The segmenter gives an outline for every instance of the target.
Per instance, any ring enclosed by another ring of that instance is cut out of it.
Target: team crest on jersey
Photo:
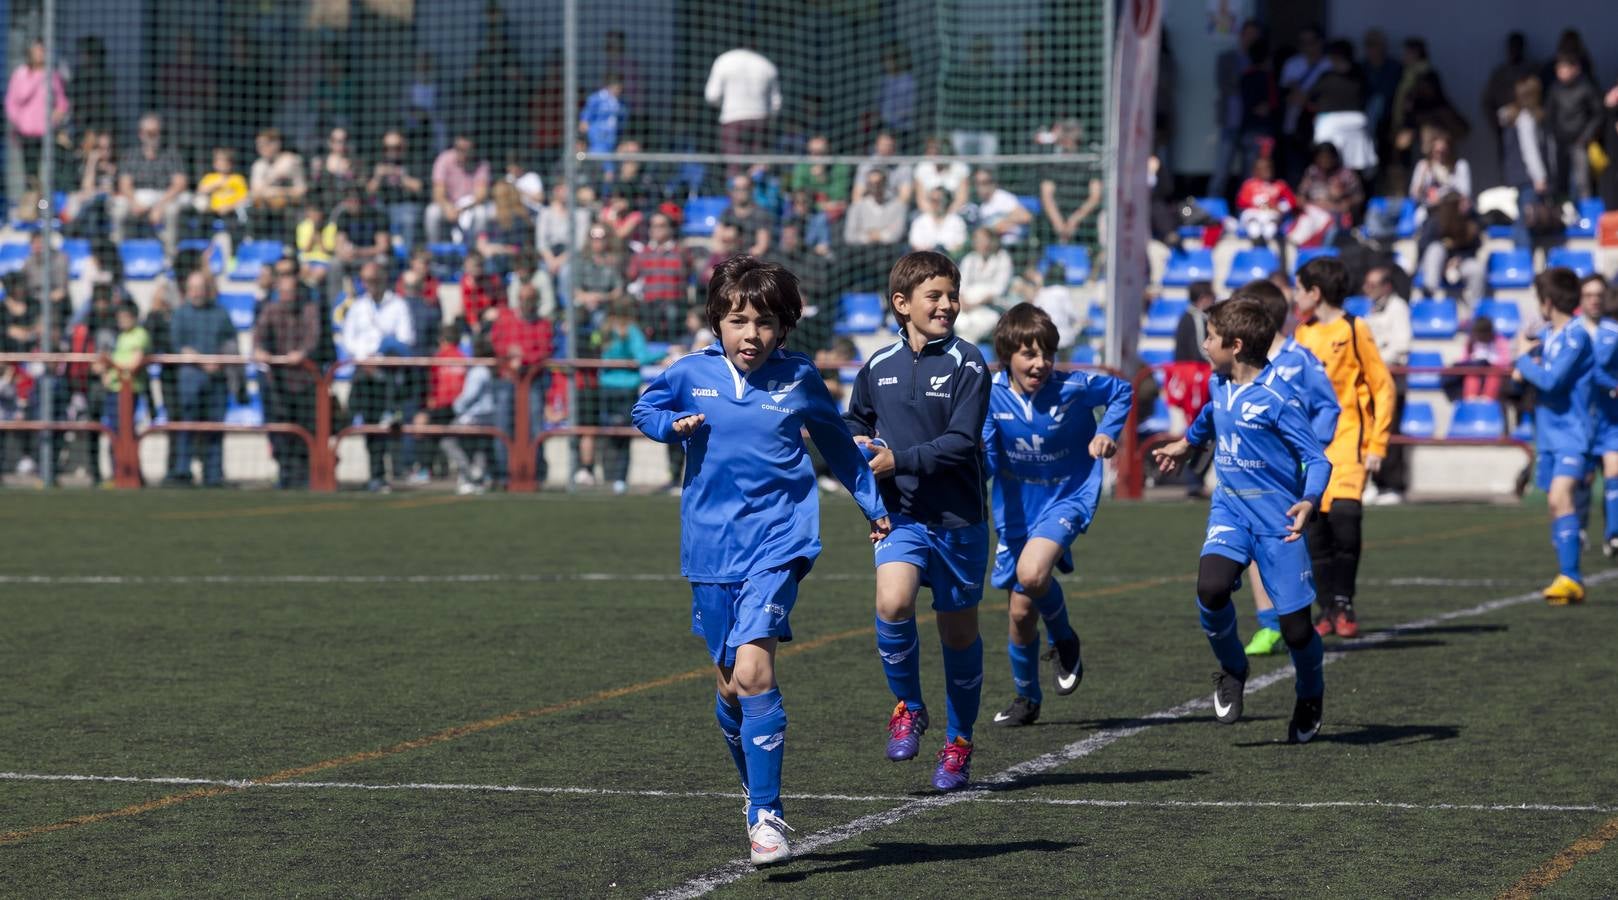
[[[933,376],[929,377],[930,390],[926,391],[926,396],[949,399],[951,395],[947,392],[941,390],[947,383],[952,375],[947,374],[940,376]]]
[[[1290,382],[1295,377],[1302,372],[1302,366],[1283,366],[1275,366],[1277,376],[1284,381]]]
[[[1244,401],[1241,406],[1240,414],[1243,422],[1251,422],[1270,408],[1268,404],[1256,404]]]
[[[767,391],[770,395],[773,402],[780,404],[794,390],[798,387],[802,379],[789,382],[782,382],[772,381],[768,383]]]
[[[1076,403],[1076,399],[1065,404],[1053,405],[1050,411],[1050,416],[1054,423],[1061,423],[1069,409]]]

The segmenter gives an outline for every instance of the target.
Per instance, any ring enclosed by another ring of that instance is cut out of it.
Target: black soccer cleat
[[[1246,674],[1239,676],[1222,669],[1213,675],[1214,686],[1213,705],[1217,722],[1224,724],[1232,724],[1238,721],[1242,714]]]
[[[1288,729],[1288,743],[1302,744],[1307,743],[1317,735],[1322,724],[1323,706],[1323,696],[1301,697],[1297,699],[1292,717]]]
[[[1054,675],[1055,689],[1058,695],[1067,696],[1075,691],[1083,677],[1083,665],[1080,650],[1080,641],[1078,637],[1074,637],[1056,642],[1052,651],[1045,658],[1055,657],[1057,665]]]
[[[1032,725],[1038,720],[1041,708],[1039,703],[1033,702],[1024,696],[1018,695],[1005,710],[996,713],[993,719],[993,724],[1004,727],[1018,727]]]

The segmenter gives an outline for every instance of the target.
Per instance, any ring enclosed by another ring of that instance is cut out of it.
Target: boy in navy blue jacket
[[[893,514],[893,533],[875,545],[877,646],[888,683],[898,702],[890,719],[887,758],[897,761],[914,758],[930,719],[921,692],[915,603],[920,586],[930,587],[942,644],[946,680],[948,731],[931,783],[939,790],[956,790],[969,783],[972,733],[979,709],[983,666],[977,616],[988,559],[981,433],[988,406],[990,382],[982,356],[975,346],[954,336],[953,325],[960,311],[959,272],[947,255],[925,250],[904,255],[890,271],[889,300],[901,330],[901,340],[871,358],[857,376],[846,418],[857,442],[865,448],[887,507]]]
[[[780,776],[787,722],[773,669],[777,643],[793,639],[788,620],[801,582],[821,550],[815,473],[801,435],[807,429],[827,463],[869,519],[873,543],[889,533],[887,511],[862,453],[855,445],[811,359],[781,348],[802,311],[797,278],[783,267],[742,255],[721,263],[710,283],[706,313],[719,341],[674,363],[652,382],[632,411],[635,426],[655,441],[684,443],[687,459],[682,496],[681,571],[693,585],[692,632],[704,637],[718,674],[716,716],[748,794],[748,823],[752,862],[759,866],[790,858],[780,794]]]

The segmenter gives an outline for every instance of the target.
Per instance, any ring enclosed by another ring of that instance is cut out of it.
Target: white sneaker
[[[1366,506],[1375,505],[1381,492],[1374,482],[1367,479],[1362,492],[1362,505]]]
[[[1391,506],[1403,504],[1403,498],[1401,493],[1397,491],[1384,491],[1375,498],[1375,505],[1382,506]]]
[[[573,476],[573,481],[574,485],[584,487],[593,486],[596,482],[593,472],[588,469],[581,468],[576,470]]]
[[[757,822],[750,827],[749,831],[751,863],[756,866],[772,865],[787,862],[790,858],[791,854],[786,833],[791,830],[781,818],[770,812],[766,811],[760,813]]]
[[[465,478],[459,480],[456,490],[456,494],[463,496],[470,495],[476,493],[478,489],[478,485],[474,482]]]
[[[625,481],[621,480],[617,480],[612,483],[612,492],[616,495],[620,496],[627,493],[627,485]]]
[[[818,478],[817,482],[821,491],[831,494],[837,493],[842,489],[840,483],[835,479],[830,476],[824,475]]]

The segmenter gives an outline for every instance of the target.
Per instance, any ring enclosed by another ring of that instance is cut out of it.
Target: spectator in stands
[[[237,351],[236,331],[228,313],[215,302],[211,279],[206,271],[198,269],[190,273],[185,282],[185,301],[173,312],[168,342],[174,351],[183,354],[215,354],[234,355]],[[223,422],[228,408],[228,381],[225,367],[217,363],[187,364],[166,367],[177,368],[177,399],[164,401],[170,405],[170,420],[188,422]],[[182,431],[175,436],[176,453],[163,483],[186,486],[193,482],[192,463],[198,444],[201,449],[204,487],[223,487],[222,435],[218,433],[195,433]]]
[[[409,158],[405,135],[400,129],[389,129],[382,136],[380,157],[374,165],[365,188],[371,202],[386,212],[388,219],[388,234],[398,238],[404,248],[412,250],[415,246],[417,223],[421,220],[424,184],[422,179],[412,174],[414,170]]]
[[[1318,80],[1330,70],[1331,62],[1326,58],[1324,37],[1317,26],[1305,26],[1298,34],[1298,51],[1282,65],[1279,75],[1279,87],[1285,96],[1284,111],[1278,136],[1283,143],[1283,163],[1298,157],[1313,131],[1313,124],[1308,113],[1308,98]],[[1296,174],[1295,164],[1287,169],[1289,174]]]
[[[909,243],[912,250],[937,250],[953,257],[957,256],[967,242],[967,232],[964,220],[950,209],[950,198],[943,186],[933,187],[925,199],[921,211],[911,223],[909,231]]]
[[[502,363],[498,373],[504,384],[497,385],[496,426],[509,435],[516,435],[516,403],[523,402],[515,390],[521,383],[522,374],[549,359],[554,351],[554,335],[552,323],[541,313],[541,294],[533,283],[513,283],[517,303],[499,308],[490,330],[491,351]],[[549,378],[541,371],[529,383],[527,399],[530,439],[537,438],[543,428],[544,397]],[[496,484],[507,483],[510,471],[509,448],[497,440],[493,447],[493,473]],[[535,480],[542,485],[548,476],[548,470],[542,446],[535,446]]]
[[[1215,62],[1215,77],[1218,95],[1215,117],[1219,131],[1218,144],[1208,189],[1210,195],[1224,197],[1232,163],[1239,160],[1239,168],[1244,171],[1248,168],[1244,143],[1241,139],[1241,127],[1245,116],[1241,86],[1242,75],[1251,62],[1250,51],[1254,44],[1263,39],[1263,28],[1257,21],[1249,19],[1241,26],[1236,45],[1220,53]]]
[[[547,202],[543,180],[540,174],[524,161],[523,153],[513,149],[507,151],[505,158],[505,167],[502,180],[515,188],[519,199],[525,209],[532,215],[537,215]]]
[[[765,256],[769,251],[775,224],[773,216],[756,203],[753,180],[745,174],[736,174],[730,178],[729,189],[730,205],[720,217],[720,222],[734,226],[747,254],[759,257]]]
[[[1201,346],[1206,335],[1207,310],[1218,300],[1211,284],[1205,280],[1191,283],[1188,289],[1189,303],[1175,329],[1173,362],[1206,362],[1207,358]]]
[[[961,281],[960,287],[961,309],[955,328],[957,334],[974,343],[984,340],[991,334],[1001,314],[1000,306],[1008,294],[1013,274],[1013,264],[1009,253],[1001,247],[997,234],[989,227],[980,227],[973,231],[972,249],[960,263]]]
[[[1533,232],[1555,223],[1550,207],[1550,183],[1551,140],[1545,120],[1541,86],[1537,77],[1529,76],[1517,81],[1514,102],[1499,111],[1498,117],[1502,127],[1503,155],[1502,181],[1517,190],[1517,214],[1513,229],[1514,240],[1519,247],[1531,246]]]
[[[228,147],[216,147],[212,154],[212,168],[199,179],[196,192],[196,209],[215,222],[224,223],[233,243],[239,238],[246,223],[249,189],[247,180],[234,166],[234,151]]]
[[[1092,175],[1086,178],[1077,161],[1063,160],[1045,165],[1039,184],[1041,208],[1056,244],[1076,244],[1080,228],[1087,219],[1101,208],[1103,189],[1101,178]],[[1079,153],[1083,127],[1077,119],[1068,119],[1056,124],[1056,154],[1070,156]]]
[[[582,246],[590,227],[591,210],[582,203],[577,203],[574,210],[574,220],[571,238],[568,217],[568,196],[570,188],[565,182],[554,182],[550,191],[551,201],[537,216],[536,233],[537,249],[548,270],[554,277],[559,276],[575,246]]]
[[[132,222],[148,226],[161,234],[167,252],[172,253],[176,245],[179,215],[188,181],[179,154],[163,144],[162,119],[155,114],[149,113],[141,117],[138,130],[139,147],[125,154],[119,165],[119,192],[112,205],[112,220],[115,243],[128,236]]]
[[[425,292],[420,274],[413,269],[407,269],[396,282],[395,291],[406,303],[413,326],[415,340],[409,355],[416,357],[430,357],[438,350],[444,329],[442,313],[436,299],[436,284],[431,301]],[[429,384],[429,371],[412,367],[398,371],[398,407],[399,421],[407,423],[416,422],[425,402]],[[409,484],[422,484],[428,480],[419,465],[421,448],[415,435],[406,433],[401,436],[399,451],[402,463],[410,467]]]
[[[1374,140],[1375,136],[1364,110],[1366,106],[1365,89],[1360,73],[1356,71],[1352,47],[1346,40],[1330,42],[1325,53],[1329,69],[1318,78],[1308,94],[1310,108],[1315,114],[1313,143],[1330,142],[1337,147],[1348,168],[1362,173],[1376,168],[1378,161]]]
[[[1555,78],[1545,96],[1546,119],[1553,142],[1555,160],[1551,170],[1557,174],[1556,194],[1581,202],[1593,195],[1587,148],[1596,135],[1603,117],[1602,97],[1588,76],[1579,55],[1574,52],[1559,52],[1555,62]]]
[[[117,94],[113,78],[107,66],[105,41],[98,35],[81,35],[76,42],[76,60],[68,87],[73,109],[73,117],[78,128],[110,134],[119,125],[111,109]]]
[[[669,216],[658,211],[650,217],[649,238],[633,255],[626,275],[629,292],[641,299],[640,321],[655,340],[669,342],[677,340],[688,302],[687,287],[690,277],[690,268],[686,255],[678,243],[673,223]]]
[[[68,233],[80,237],[109,234],[110,228],[110,201],[118,189],[117,166],[112,135],[104,131],[89,130],[85,132],[79,148],[80,176],[77,189],[69,195],[67,203],[62,213]]]
[[[721,221],[715,228],[710,252],[698,273],[698,287],[704,293],[716,267],[725,260],[742,252],[740,245],[740,233],[736,226]]]
[[[416,426],[444,426],[454,423],[454,402],[463,387],[467,370],[457,365],[435,365],[427,371],[427,390],[424,406],[412,417]],[[424,484],[430,482],[435,448],[440,442],[424,439],[414,443],[410,484]],[[441,332],[434,356],[435,360],[453,360],[465,358],[451,332]],[[407,434],[404,445],[411,446],[411,440]]]
[[[345,191],[333,217],[333,224],[336,229],[336,258],[342,263],[345,272],[353,272],[366,262],[378,262],[385,273],[392,264],[392,246],[387,217],[383,210],[366,202],[359,186],[351,185]]]
[[[1367,272],[1362,283],[1362,293],[1372,302],[1371,310],[1365,318],[1381,358],[1390,368],[1408,365],[1412,339],[1410,305],[1396,290],[1391,267],[1387,265],[1376,265]],[[1405,454],[1402,445],[1392,444],[1380,468],[1373,478],[1374,487],[1366,501],[1387,505],[1400,503],[1406,487]],[[1396,431],[1402,418],[1408,388],[1406,377],[1399,375],[1394,378],[1396,404],[1392,420]]]
[[[911,66],[909,50],[904,44],[896,42],[885,47],[882,54],[883,76],[879,84],[876,99],[877,121],[883,130],[894,135],[901,147],[912,148],[917,104],[917,82]]]
[[[47,273],[45,259],[45,237],[42,231],[33,231],[29,238],[29,252],[22,269],[29,299],[35,302],[49,302],[52,309],[68,302],[69,292],[69,265],[65,254],[58,248],[51,255],[49,272],[50,288],[48,299],[45,292],[45,278]]]
[[[719,107],[719,139],[721,152],[728,155],[761,153],[767,144],[768,121],[782,110],[782,95],[777,68],[770,60],[747,46],[740,46],[719,55],[712,64],[704,92],[706,103]],[[733,163],[727,167],[727,175],[736,175],[742,167]]]
[[[586,137],[589,153],[611,153],[618,145],[620,135],[625,129],[627,108],[622,98],[624,88],[622,75],[611,71],[606,77],[603,86],[588,97],[580,113],[578,124],[579,133]],[[612,171],[613,167],[610,163],[605,167],[608,172]]]
[[[266,391],[266,422],[296,424],[314,433],[316,399],[317,376],[309,365],[318,353],[324,328],[320,305],[299,279],[300,271],[296,260],[283,258],[275,264],[275,300],[265,308],[253,332],[254,361],[265,367],[261,385]],[[270,440],[279,467],[277,487],[282,489],[306,487],[309,479],[309,455],[307,443],[299,437],[272,433]]]
[[[927,138],[923,154],[932,158],[915,166],[913,192],[922,211],[930,211],[932,191],[936,188],[942,188],[948,198],[948,212],[956,213],[967,203],[969,196],[968,188],[971,171],[967,164],[958,160],[943,161],[946,139],[935,135]]]
[[[1444,92],[1438,74],[1429,70],[1418,77],[1407,99],[1403,129],[1395,135],[1394,144],[1402,166],[1413,166],[1416,159],[1424,155],[1436,135],[1445,133],[1454,141],[1463,141],[1471,128],[1466,120],[1450,102]]]
[[[462,307],[462,333],[475,336],[486,332],[496,313],[498,307],[505,304],[505,290],[502,278],[488,269],[487,262],[479,251],[470,251],[463,262],[460,283]]]
[[[1484,315],[1473,319],[1461,357],[1455,363],[1455,367],[1511,368],[1514,359],[1510,342],[1506,337],[1497,333],[1493,320]],[[1476,399],[1500,400],[1503,385],[1508,381],[1498,374],[1479,374],[1481,375],[1444,376],[1442,380],[1445,392],[1452,402]]]
[[[830,146],[825,134],[811,135],[804,151],[810,160],[795,164],[788,181],[791,192],[806,191],[810,195],[815,210],[833,219],[840,218],[846,209],[851,192],[850,169],[847,165],[818,161],[829,155]]]
[[[1302,213],[1289,232],[1289,239],[1299,247],[1332,245],[1339,231],[1353,226],[1354,218],[1365,204],[1364,191],[1359,175],[1344,165],[1336,147],[1329,143],[1321,143],[1315,147],[1314,160],[1305,173],[1297,191],[1303,206]]]
[[[91,366],[100,376],[105,391],[101,417],[101,425],[114,435],[120,431],[119,396],[126,378],[137,396],[145,393],[147,386],[145,358],[151,352],[151,340],[148,333],[140,324],[139,309],[134,302],[125,300],[118,305],[116,313],[118,333],[112,350]]]
[[[456,240],[469,242],[483,229],[487,214],[486,205],[490,189],[490,167],[487,161],[478,156],[472,136],[464,132],[457,134],[452,145],[438,156],[432,167],[432,199],[426,210],[424,223],[427,240],[434,243],[445,242],[448,231],[457,232]]]
[[[1362,41],[1363,57],[1361,68],[1365,82],[1366,98],[1365,110],[1371,131],[1376,140],[1380,156],[1385,151],[1388,125],[1396,91],[1402,77],[1403,67],[1389,55],[1387,35],[1381,30],[1374,28],[1366,32]]]
[[[453,424],[458,426],[491,427],[495,424],[496,406],[493,368],[487,364],[468,367],[460,391],[452,402]],[[457,494],[484,493],[488,488],[486,479],[490,446],[486,438],[465,438],[452,435],[442,438],[441,447],[455,469],[457,476]],[[480,359],[493,357],[493,349],[487,336],[479,336],[474,340],[473,355]],[[472,463],[473,456],[483,461],[477,464]]]
[[[0,309],[0,324],[3,328],[3,339],[0,343],[0,349],[8,353],[34,352],[39,349],[40,328],[39,321],[40,304],[23,284],[20,275],[8,276],[3,305]],[[110,291],[106,294],[110,299]]]
[[[331,130],[327,139],[327,150],[325,154],[315,156],[310,167],[311,191],[328,211],[336,206],[349,188],[359,185],[363,175],[360,165],[351,154],[350,137],[347,128],[337,127]]]
[[[1598,142],[1609,161],[1598,177],[1598,191],[1606,211],[1618,211],[1618,82],[1604,94],[1602,122],[1598,130]]]
[[[538,313],[548,319],[556,313],[557,300],[554,280],[540,262],[537,254],[530,249],[514,257],[513,272],[507,290],[507,305],[513,308],[519,307],[518,298],[523,286],[532,286],[538,294]]]
[[[1405,131],[1413,93],[1417,83],[1422,77],[1432,72],[1426,43],[1422,38],[1411,37],[1404,41],[1402,47],[1402,73],[1400,81],[1396,88],[1391,109],[1391,129],[1396,136]]]
[[[602,224],[606,225],[616,241],[625,243],[639,240],[643,235],[645,220],[644,213],[633,206],[628,194],[615,192],[609,194],[599,217]]]
[[[1434,225],[1433,240],[1423,251],[1420,261],[1423,284],[1428,296],[1439,296],[1449,292],[1450,287],[1459,287],[1466,305],[1476,304],[1482,297],[1485,284],[1486,270],[1480,256],[1483,245],[1482,229],[1474,216],[1463,207],[1459,195],[1451,194],[1441,200],[1432,219]]]
[[[1458,195],[1463,210],[1470,210],[1472,203],[1472,179],[1468,162],[1457,155],[1452,141],[1447,134],[1438,134],[1433,137],[1425,157],[1416,164],[1408,190],[1408,196],[1420,205],[1418,215],[1423,222],[1430,221],[1440,202],[1447,196]],[[1423,234],[1424,241],[1430,241],[1430,235]]]
[[[401,274],[395,290],[403,296],[410,297],[413,293],[405,288],[404,279],[407,274],[413,276],[414,288],[427,303],[437,310],[440,306],[439,281],[431,269],[432,257],[431,251],[425,247],[419,247],[411,251],[405,272]],[[427,349],[432,349],[431,344]]]
[[[1556,64],[1563,55],[1570,57],[1578,62],[1583,78],[1589,82],[1592,87],[1598,87],[1593,59],[1579,31],[1575,28],[1566,28],[1559,37],[1551,57],[1545,62],[1543,70],[1540,74],[1542,84],[1549,85],[1556,80]]]
[[[628,208],[645,215],[659,208],[665,201],[667,196],[664,188],[657,178],[638,161],[627,160],[619,163],[614,171],[605,179],[605,188],[612,197],[623,196],[628,200]],[[622,154],[641,153],[642,147],[638,141],[624,140],[618,146],[618,152]]]
[[[429,158],[423,154],[426,149],[446,146],[448,136],[440,103],[442,93],[432,55],[424,50],[417,54],[409,84],[405,88],[402,106],[403,130],[412,152],[408,164],[413,168],[419,168],[429,164]]]
[[[832,255],[832,235],[829,215],[817,208],[817,204],[807,190],[800,189],[793,191],[782,224],[783,230],[789,222],[798,226],[803,244],[820,256],[829,259]],[[846,212],[846,203],[837,205],[842,212]]]
[[[635,363],[635,368],[607,368],[600,372],[598,401],[599,425],[606,427],[631,427],[630,412],[639,396],[642,384],[639,366],[655,361],[648,356],[646,339],[635,320],[635,310],[632,304],[620,299],[611,306],[600,335],[600,358],[604,361],[627,361]],[[621,436],[605,437],[602,453],[604,476],[611,484],[613,494],[626,494],[629,463],[630,438]]]
[[[1052,263],[1048,271],[1042,271],[1036,261],[1030,261],[1019,278],[1014,283],[1008,302],[1023,301],[1035,304],[1050,316],[1058,331],[1057,360],[1063,362],[1068,361],[1086,325],[1087,309],[1075,301],[1065,279],[1065,268],[1059,263]]]
[[[898,151],[898,143],[894,135],[888,132],[879,132],[874,141],[872,152],[874,159],[861,163],[855,170],[850,201],[858,203],[869,185],[868,175],[871,171],[880,169],[885,172],[888,191],[908,207],[912,198],[914,174],[912,166],[907,163],[895,163],[882,161],[896,155]]]
[[[1286,182],[1275,177],[1273,161],[1268,157],[1260,157],[1254,161],[1251,177],[1243,182],[1237,196],[1238,221],[1240,230],[1255,246],[1272,244],[1276,241],[1283,218],[1298,207],[1298,200]]]
[[[365,262],[360,269],[360,284],[363,290],[351,304],[343,324],[342,340],[348,355],[356,364],[351,384],[351,409],[364,424],[390,426],[399,423],[397,369],[366,364],[383,356],[413,356],[416,350],[415,325],[409,304],[402,297],[388,289],[385,269],[377,262]],[[389,492],[385,461],[390,452],[394,458],[394,475],[401,478],[404,474],[394,435],[366,435],[370,472],[367,490],[376,493]]]
[[[1513,31],[1506,38],[1506,58],[1491,71],[1481,98],[1484,120],[1488,123],[1495,140],[1499,163],[1504,166],[1504,129],[1498,117],[1498,112],[1515,101],[1517,82],[1524,78],[1536,75],[1537,67],[1526,58],[1526,39],[1521,31]]]
[[[256,138],[257,157],[250,170],[249,180],[251,207],[249,215],[250,233],[258,239],[284,241],[292,234],[292,211],[302,204],[307,192],[304,164],[299,155],[284,148],[280,132],[272,128],[261,131]]]
[[[477,240],[477,247],[493,272],[510,272],[515,256],[532,250],[536,227],[523,204],[515,185],[501,180],[493,186],[493,210]]]
[[[906,233],[907,204],[900,198],[889,194],[887,173],[882,168],[874,168],[866,173],[865,189],[860,198],[852,204],[846,217],[843,236],[853,283],[857,285],[871,284],[885,286],[892,263],[902,252],[901,245]]]
[[[586,252],[572,265],[572,300],[574,305],[585,313],[593,330],[598,327],[609,303],[615,298],[622,295],[625,285],[622,265],[605,225],[591,225],[588,233],[589,243]]]
[[[294,230],[294,242],[300,265],[306,274],[316,269],[324,272],[334,261],[338,248],[337,225],[328,219],[322,205],[311,195],[305,202],[303,218],[298,222]]]
[[[7,120],[22,149],[25,178],[38,190],[36,180],[40,169],[43,141],[48,132],[54,133],[66,120],[72,107],[59,72],[51,74],[50,83],[51,104],[50,127],[46,125],[46,76],[45,69],[46,49],[43,41],[34,40],[28,46],[24,62],[12,71],[5,97]]]
[[[1025,235],[1032,216],[1015,195],[999,186],[994,172],[986,168],[979,168],[972,176],[973,200],[962,209],[962,215],[970,228],[989,228],[1002,246],[1016,247]]]
[[[832,288],[832,259],[807,244],[806,230],[802,220],[788,219],[782,223],[780,240],[772,251],[770,261],[780,263],[797,276],[803,303],[803,313],[793,332],[791,340],[793,349],[810,354],[830,345],[840,306],[840,297]]]

